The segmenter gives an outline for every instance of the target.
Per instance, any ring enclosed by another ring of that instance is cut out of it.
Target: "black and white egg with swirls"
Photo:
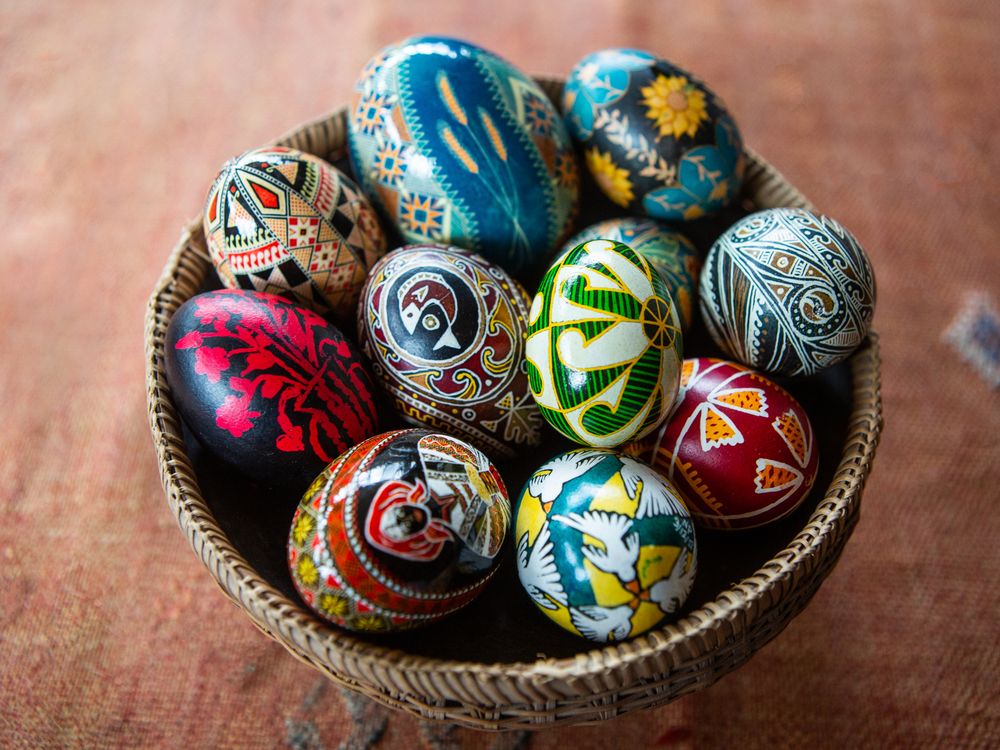
[[[854,236],[833,219],[801,209],[775,208],[751,214],[730,227],[716,240],[707,257],[699,284],[702,315],[713,338],[730,356],[755,369],[788,376],[811,375],[847,358],[867,337],[874,311],[876,295],[875,278],[867,255]]]

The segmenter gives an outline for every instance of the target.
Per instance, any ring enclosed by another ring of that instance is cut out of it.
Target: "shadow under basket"
[[[484,594],[464,610],[425,629],[386,636],[361,636],[325,625],[298,602],[285,563],[285,542],[297,498],[278,498],[234,475],[207,455],[185,431],[173,403],[164,368],[164,341],[170,319],[183,302],[207,287],[213,276],[199,217],[185,228],[150,298],[145,323],[147,404],[154,444],[169,506],[195,551],[223,591],[266,634],[337,683],[387,705],[427,718],[487,730],[518,729],[602,721],[636,709],[661,705],[708,686],[747,661],[754,652],[773,638],[800,612],[835,565],[859,517],[861,497],[882,426],[877,335],[873,333],[849,360],[815,377],[783,383],[804,406],[812,419],[820,451],[820,473],[811,494],[794,514],[759,531],[735,535],[699,531],[699,576],[680,619],[629,641],[601,647],[563,632],[544,617],[520,590],[510,553]],[[784,206],[811,208],[807,200],[763,159],[749,150],[742,199],[745,210]],[[293,131],[276,142],[337,162],[346,154],[346,108]],[[545,92],[558,102],[561,81],[541,80]],[[526,467],[505,478],[512,493],[518,492]]]

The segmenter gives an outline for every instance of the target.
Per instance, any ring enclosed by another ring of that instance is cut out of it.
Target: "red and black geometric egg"
[[[276,296],[251,291],[221,290],[195,295],[176,311],[168,328],[166,344],[166,370],[178,410],[195,436],[208,450],[250,478],[266,484],[305,487],[340,453],[375,433],[378,427],[371,380],[355,347],[332,325],[315,313]]]

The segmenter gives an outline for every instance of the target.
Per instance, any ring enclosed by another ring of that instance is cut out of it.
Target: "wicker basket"
[[[515,662],[456,660],[412,653],[323,625],[252,566],[224,532],[202,494],[164,374],[164,338],[171,316],[183,302],[201,290],[211,270],[198,218],[186,226],[148,302],[145,333],[146,373],[150,424],[168,503],[194,550],[226,594],[251,618],[258,628],[337,683],[391,706],[428,718],[481,729],[517,729],[551,725],[598,722],[635,709],[660,705],[709,685],[747,661],[751,654],[777,635],[799,613],[834,566],[859,517],[861,495],[882,427],[877,337],[873,334],[848,363],[849,417],[845,420],[839,460],[823,495],[776,548],[776,554],[749,574],[676,622],[627,642],[600,648],[581,642],[575,655]],[[757,207],[810,206],[804,197],[760,157],[749,151],[744,198]],[[345,155],[345,109],[284,135],[277,143],[335,160]],[[561,82],[541,81],[548,94],[557,101]]]

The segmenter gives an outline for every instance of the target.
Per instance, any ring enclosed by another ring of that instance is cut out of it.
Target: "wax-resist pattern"
[[[271,483],[300,482],[300,491],[324,466],[349,447],[368,437],[377,429],[373,385],[356,349],[337,329],[314,312],[272,295],[236,290],[220,290],[191,297],[174,315],[167,333],[166,368],[176,402],[187,424],[205,446],[255,479]]]
[[[696,248],[685,236],[654,220],[628,217],[611,219],[596,223],[579,232],[564,245],[565,252],[588,240],[604,238],[627,245],[648,260],[658,272],[666,285],[677,310],[682,328],[686,332],[692,323],[694,302],[697,297],[698,280],[701,264]]]
[[[628,49],[609,49],[589,54],[575,66],[567,80],[563,97],[565,120],[571,136],[582,145],[589,171],[608,198],[623,208],[670,221],[690,220],[714,212],[731,202],[739,192],[745,164],[740,133],[722,101],[698,79],[674,65],[645,51]]]
[[[408,629],[434,621],[468,604],[482,589],[491,576],[510,521],[510,505],[499,472],[481,452],[452,437],[420,430],[401,430],[376,436],[347,451],[323,472],[304,495],[293,518],[288,545],[288,565],[296,588],[306,604],[323,619],[351,630],[380,631]]]
[[[416,37],[386,49],[370,61],[360,77],[347,127],[352,166],[364,190],[385,212],[408,243],[439,242],[468,248],[517,275],[548,254],[566,235],[577,206],[578,178],[574,152],[567,132],[553,104],[532,80],[492,53],[466,42],[438,37]]]
[[[515,538],[518,572],[523,588],[543,613],[563,628],[594,641],[620,641],[649,630],[680,609],[691,591],[696,571],[696,548],[694,527],[685,506],[671,486],[646,465],[608,450],[580,449],[560,455],[543,465],[532,475],[521,494],[516,511]]]
[[[318,157],[291,149],[273,147],[251,151],[225,164],[210,190],[203,217],[204,231],[210,255],[224,286],[287,296],[319,312],[333,311],[343,318],[352,316],[367,270],[386,251],[386,240],[375,211],[352,179]]]
[[[530,387],[544,419],[566,436],[589,446],[612,447],[641,437],[657,427],[672,406],[677,392],[682,351],[682,334],[670,296],[657,271],[641,256],[627,246],[607,240],[587,241],[560,257],[546,273],[531,306],[526,351]]]
[[[709,252],[701,279],[701,310],[714,341],[733,358],[758,370],[790,376],[810,375],[847,358],[867,336],[874,313],[876,294],[875,278],[869,260],[853,235],[831,218],[800,209],[782,208],[757,212],[736,223],[719,238]]]
[[[719,529],[750,528],[773,522],[792,512],[808,495],[818,471],[818,456],[813,431],[805,410],[780,386],[740,364],[700,357],[683,362],[680,394],[677,405],[652,446],[649,463],[679,490],[698,525]]]
[[[455,434],[490,452],[511,456],[519,446],[538,444],[542,420],[531,396],[524,358],[524,340],[527,330],[528,298],[522,287],[502,269],[469,252],[437,245],[406,246],[385,256],[374,268],[362,294],[358,336],[381,385],[391,396],[398,412],[409,422]]]

